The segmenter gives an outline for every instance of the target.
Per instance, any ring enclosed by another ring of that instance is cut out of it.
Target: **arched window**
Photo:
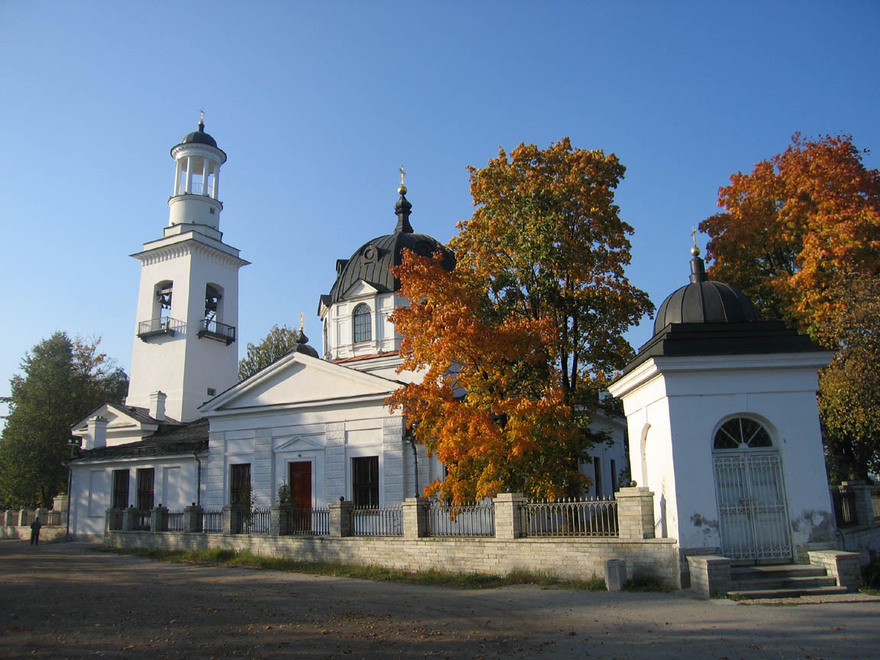
[[[369,307],[365,304],[359,304],[355,309],[353,315],[353,339],[355,343],[372,340],[371,325],[371,315]]]
[[[758,422],[752,419],[743,417],[737,417],[727,421],[717,431],[714,440],[714,450],[730,450],[756,448],[769,448],[773,446],[769,432]]]

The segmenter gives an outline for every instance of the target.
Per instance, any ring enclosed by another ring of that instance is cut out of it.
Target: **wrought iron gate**
[[[790,560],[792,555],[787,510],[781,465],[778,452],[749,449],[742,451],[729,451],[719,452],[714,455],[714,466],[723,554],[733,560],[757,563]]]

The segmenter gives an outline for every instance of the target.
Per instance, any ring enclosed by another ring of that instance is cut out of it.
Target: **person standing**
[[[31,535],[30,544],[34,545],[38,545],[39,541],[39,537],[40,531],[42,524],[38,516],[30,525],[31,529]]]

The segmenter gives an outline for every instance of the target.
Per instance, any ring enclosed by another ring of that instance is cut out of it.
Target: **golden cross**
[[[301,323],[300,332],[302,333],[304,330],[304,313],[301,313],[300,318]]]
[[[400,173],[400,183],[401,187],[405,187],[405,177],[406,173],[404,168],[402,165],[399,169]]]

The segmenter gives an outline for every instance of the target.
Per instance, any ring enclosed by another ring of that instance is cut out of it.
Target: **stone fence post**
[[[25,526],[29,525],[28,516],[28,511],[25,509],[20,509],[18,513],[17,521],[16,522],[17,526]]]
[[[184,508],[183,523],[183,531],[186,533],[195,533],[202,532],[203,511],[201,506],[193,504]]]
[[[655,538],[653,498],[655,494],[646,487],[626,487],[619,490],[616,495],[616,500],[618,504],[618,516],[619,538],[623,540],[629,540],[634,541]]]
[[[222,534],[233,534],[238,533],[238,519],[238,509],[229,505],[222,507]]]
[[[133,505],[123,510],[122,527],[121,531],[133,531],[136,526],[136,518],[138,511]]]
[[[874,524],[874,518],[872,498],[872,487],[863,481],[843,481],[840,486],[839,489],[842,494],[848,494],[852,495],[855,520],[854,524],[858,526],[869,526]]]
[[[522,517],[521,506],[527,501],[522,493],[499,493],[494,500],[495,530],[495,537],[501,539],[515,539],[522,537]]]
[[[275,536],[287,535],[291,533],[290,525],[291,521],[292,505],[288,503],[275,502],[270,507],[270,535]]]
[[[402,506],[403,512],[403,537],[408,539],[428,537],[428,512],[430,505],[430,501],[426,498],[413,497],[405,499]]]
[[[160,503],[160,505],[150,511],[150,532],[164,532],[168,531],[168,514],[169,510]]]
[[[347,537],[352,536],[353,532],[352,525],[352,517],[351,513],[354,508],[354,503],[341,499],[331,503],[329,508],[330,528],[330,536],[335,537]]]

